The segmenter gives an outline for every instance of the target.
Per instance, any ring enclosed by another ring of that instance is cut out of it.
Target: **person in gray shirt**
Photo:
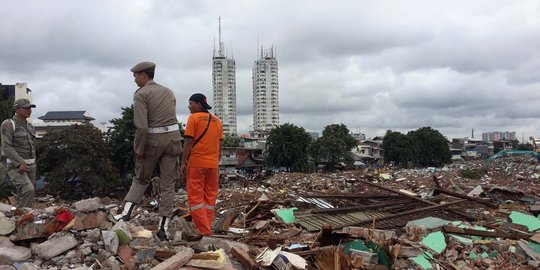
[[[12,119],[5,119],[1,126],[2,152],[6,159],[7,173],[16,188],[17,207],[33,207],[35,195],[36,171],[36,164],[35,143],[36,139],[34,127],[27,121],[36,105],[32,104],[29,99],[17,99],[14,103],[15,114]]]

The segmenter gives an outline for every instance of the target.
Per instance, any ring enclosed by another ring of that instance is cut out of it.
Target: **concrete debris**
[[[186,209],[188,195],[181,188],[174,200],[178,208],[169,224],[170,241],[159,241],[156,234],[159,218],[156,197],[145,197],[129,221],[117,221],[112,218],[122,203],[118,198],[94,198],[71,202],[62,202],[51,196],[38,197],[35,209],[17,209],[8,198],[0,202],[0,269],[81,269],[307,269],[538,269],[540,265],[540,166],[536,159],[523,156],[512,156],[490,161],[461,161],[439,168],[404,169],[378,165],[376,169],[368,166],[359,170],[312,174],[282,173],[250,180],[240,176],[221,185],[213,234],[196,241],[187,239],[196,232]],[[467,178],[465,172],[481,172],[477,178]]]
[[[100,205],[100,198],[94,197],[96,198],[92,198],[79,201],[72,204],[76,211],[81,212],[92,212],[98,210],[98,209]]]

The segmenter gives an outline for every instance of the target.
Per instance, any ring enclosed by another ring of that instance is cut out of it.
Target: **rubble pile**
[[[130,221],[116,221],[113,217],[119,210],[119,200],[106,198],[91,198],[69,203],[50,196],[42,197],[34,209],[19,209],[6,202],[0,203],[0,261],[1,269],[483,269],[540,269],[540,263],[540,166],[536,159],[525,157],[508,157],[497,160],[459,162],[441,168],[403,169],[383,168],[315,174],[285,173],[254,181],[242,179],[222,184],[218,201],[218,211],[213,235],[196,241],[188,237],[195,233],[186,204],[186,192],[180,189],[176,198],[177,211],[169,226],[170,241],[160,241],[155,235],[159,218],[157,211],[158,199],[150,196],[134,213]],[[467,175],[466,170],[480,173]]]

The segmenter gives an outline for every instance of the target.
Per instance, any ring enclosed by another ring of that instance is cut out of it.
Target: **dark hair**
[[[147,69],[142,71],[141,72],[141,73],[145,73],[150,79],[153,79],[154,77],[155,70],[153,69]]]

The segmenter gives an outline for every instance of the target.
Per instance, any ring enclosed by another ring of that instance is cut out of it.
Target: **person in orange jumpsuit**
[[[206,97],[200,93],[195,93],[189,99],[189,103],[188,107],[191,114],[188,119],[184,135],[184,145],[180,170],[180,176],[182,180],[185,177],[187,181],[188,203],[193,223],[201,235],[212,235],[212,225],[215,215],[215,208],[219,184],[219,161],[221,156],[221,152],[223,136],[222,123],[220,119],[207,111],[213,107],[208,105]]]

